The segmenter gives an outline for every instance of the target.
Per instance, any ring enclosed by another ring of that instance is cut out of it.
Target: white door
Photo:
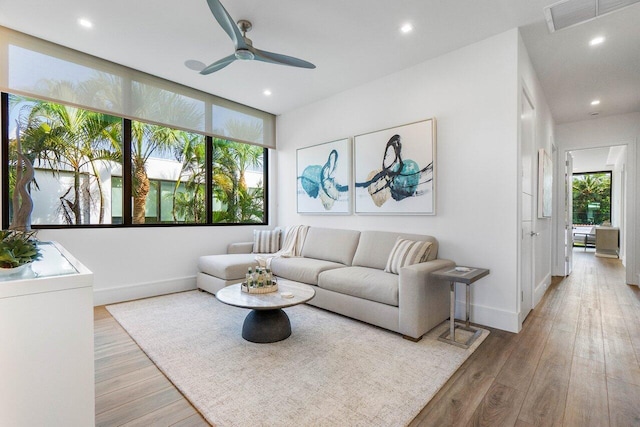
[[[572,193],[573,159],[573,157],[569,151],[566,155],[565,170],[565,211],[564,213],[565,235],[564,241],[565,245],[564,251],[565,257],[565,262],[564,275],[567,276],[571,274],[572,270],[573,246],[573,225],[572,210],[573,206]]]
[[[534,238],[536,234],[534,230],[534,194],[533,196],[535,178],[534,167],[535,162],[534,149],[534,108],[526,93],[523,92],[521,111],[521,151],[522,173],[522,196],[521,252],[520,303],[519,319],[521,324],[532,309],[534,276],[535,270],[534,265]]]

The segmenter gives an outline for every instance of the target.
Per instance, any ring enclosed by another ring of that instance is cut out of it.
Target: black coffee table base
[[[271,343],[281,341],[287,338],[291,335],[291,326],[290,321],[286,313],[281,309],[273,309],[271,310],[252,310],[245,319],[242,330],[242,336],[245,340],[256,343]]]

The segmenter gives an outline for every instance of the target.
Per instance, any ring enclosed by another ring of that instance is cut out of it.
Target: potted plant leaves
[[[14,230],[2,230],[0,233],[0,276],[13,275],[21,272],[27,268],[31,263],[41,257],[34,231],[25,232]]]

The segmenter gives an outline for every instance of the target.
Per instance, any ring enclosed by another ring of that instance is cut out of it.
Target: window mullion
[[[1,144],[2,178],[2,229],[8,229],[9,225],[9,97],[8,93],[2,92],[0,95],[0,122],[2,125],[0,138]]]
[[[206,136],[205,143],[205,198],[206,220],[206,224],[212,224],[213,222],[213,147],[213,138],[210,136]]]
[[[130,119],[122,119],[123,126],[122,135],[123,147],[122,172],[123,211],[123,225],[132,225],[133,222],[132,217],[133,212],[132,205],[132,192],[133,184],[131,156],[132,128]]]

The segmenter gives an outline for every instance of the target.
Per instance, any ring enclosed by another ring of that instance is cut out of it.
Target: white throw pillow
[[[274,253],[280,250],[280,236],[281,230],[277,229],[278,230],[254,230],[254,236],[253,253]]]
[[[390,273],[399,274],[400,268],[425,261],[429,255],[431,247],[431,242],[423,241],[415,241],[404,239],[398,237],[394,246],[390,254],[384,271]]]

